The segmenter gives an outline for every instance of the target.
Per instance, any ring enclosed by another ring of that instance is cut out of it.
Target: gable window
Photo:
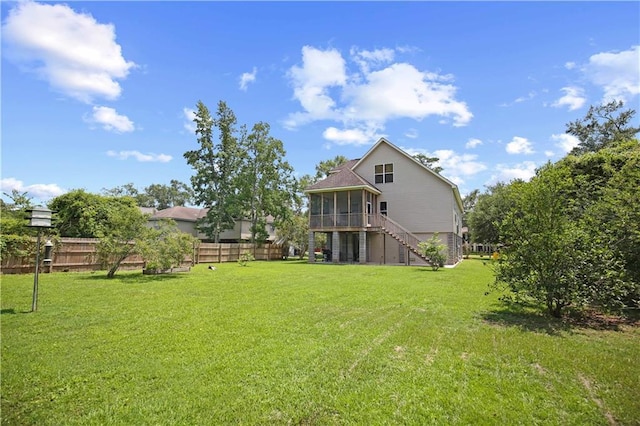
[[[374,175],[376,184],[387,183],[393,183],[393,163],[388,163],[384,164],[375,165],[375,171]]]

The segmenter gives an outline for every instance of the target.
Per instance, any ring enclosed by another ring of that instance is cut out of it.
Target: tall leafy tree
[[[27,210],[33,207],[32,201],[27,192],[20,192],[14,189],[11,194],[3,193],[11,202],[6,202],[0,199],[0,228],[2,232],[0,234],[0,260],[10,256],[26,256],[35,252],[35,247],[32,241],[32,237],[36,234],[36,230],[27,226],[28,222],[27,219],[28,215]]]
[[[316,182],[325,178],[329,175],[330,172],[348,161],[347,157],[341,155],[337,155],[337,156],[331,159],[324,160],[319,162],[315,167],[316,173],[312,181]]]
[[[413,155],[414,160],[415,159],[423,165],[428,168],[439,174],[442,172],[443,168],[434,164],[439,162],[439,157],[428,157],[427,155],[420,153]]]
[[[107,277],[111,278],[116,274],[122,263],[127,257],[140,252],[145,243],[150,237],[152,230],[148,225],[148,216],[142,213],[132,197],[106,197],[105,202],[104,220],[98,225],[96,235],[99,240],[97,247],[97,253],[100,260],[108,268]]]
[[[220,241],[220,234],[225,230],[233,228],[236,219],[241,213],[240,195],[237,190],[241,169],[242,154],[238,138],[236,114],[222,101],[219,102],[215,117],[212,117],[206,105],[199,100],[194,120],[199,148],[184,153],[184,157],[195,172],[191,179],[196,204],[209,208],[206,217],[200,222],[199,227],[204,233],[216,242]],[[241,129],[240,139],[244,137],[245,130]],[[217,128],[217,141],[213,133]]]
[[[510,184],[498,183],[492,186],[489,186],[485,192],[477,196],[477,200],[472,211],[470,212],[467,218],[469,225],[472,242],[487,244],[497,244],[506,242],[500,232],[500,224],[511,208],[512,204],[512,199],[508,196],[513,186]],[[514,182],[519,183],[522,181],[515,181]]]
[[[277,229],[277,236],[284,243],[297,249],[299,258],[302,259],[305,255],[308,249],[309,238],[308,231],[308,215],[297,212],[291,215],[285,220],[280,223]]]
[[[563,309],[569,306],[583,303],[585,294],[582,290],[582,282],[589,270],[581,260],[580,250],[587,241],[586,235],[576,222],[569,220],[565,196],[571,185],[571,177],[566,169],[554,168],[549,164],[538,172],[537,176],[531,182],[517,184],[515,190],[509,193],[514,205],[506,214],[500,225],[500,231],[508,243],[503,252],[504,258],[497,268],[496,279],[498,283],[505,283],[519,300],[529,298],[545,304],[549,313],[557,317],[561,316]]]
[[[621,101],[612,101],[606,104],[595,106],[591,105],[584,118],[568,123],[566,132],[578,138],[580,142],[578,146],[572,150],[571,154],[582,154],[588,152],[594,152],[618,142],[625,142],[634,139],[636,135],[640,132],[640,127],[632,125],[632,120],[636,112],[632,109],[623,110],[625,104]]]
[[[132,196],[140,207],[150,207],[160,209],[164,209],[176,206],[184,206],[192,202],[193,196],[193,191],[191,187],[180,181],[172,179],[169,185],[161,184],[152,184],[146,187],[141,192],[136,188],[133,183],[128,183],[124,185],[109,189],[103,188],[102,193],[109,196]]]
[[[289,216],[294,201],[296,181],[293,177],[293,169],[285,159],[286,154],[282,142],[270,135],[270,127],[268,123],[260,122],[254,125],[251,132],[244,140],[244,162],[240,181],[244,204],[244,211],[246,211],[251,222],[251,242],[264,242],[268,236],[265,228],[267,215],[273,216],[276,222],[281,222]]]
[[[53,222],[61,237],[88,238],[94,238],[98,237],[100,227],[104,225],[109,219],[110,200],[120,198],[112,196],[103,196],[87,192],[82,189],[75,189],[53,199],[48,205],[50,209],[56,211],[56,220]]]
[[[594,247],[604,253],[597,253],[590,261],[594,270],[598,270],[601,276],[618,276],[620,268],[624,271],[618,283],[599,280],[601,284],[607,284],[606,289],[591,282],[593,297],[599,304],[612,307],[619,305],[640,306],[640,225],[640,190],[640,145],[636,139],[625,143],[619,143],[598,151],[575,156],[569,155],[555,166],[567,168],[574,184],[566,197],[570,219],[582,223]]]
[[[150,196],[146,192],[141,192],[137,189],[133,183],[127,183],[127,184],[108,189],[109,188],[102,188],[102,194],[107,196],[116,197],[128,196],[134,198],[139,207],[156,207],[156,201]]]
[[[478,199],[480,193],[478,189],[474,189],[466,195],[463,199],[463,213],[462,220],[463,226],[469,226],[469,217],[471,213],[474,209]]]
[[[176,206],[184,206],[189,203],[190,203],[193,197],[193,191],[189,185],[174,179],[170,181],[170,185],[157,184],[153,184],[145,188],[145,195],[154,204],[148,207],[154,207],[158,209],[165,209]]]
[[[589,305],[609,309],[640,306],[640,210],[637,206],[640,200],[640,146],[637,140],[611,145],[602,149],[577,156],[570,155],[555,164],[546,164],[529,183],[511,184],[507,196],[510,200],[510,206],[498,225],[500,237],[506,244],[496,275],[498,282],[505,283],[517,298],[531,298],[544,304],[552,315],[560,316],[567,307],[579,308]]]

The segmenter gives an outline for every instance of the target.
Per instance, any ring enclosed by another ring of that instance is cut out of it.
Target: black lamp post
[[[31,213],[30,218],[30,222],[28,226],[38,228],[37,237],[36,258],[34,280],[32,310],[30,311],[35,312],[37,309],[38,285],[38,280],[40,257],[40,240],[42,228],[51,228],[52,215],[53,211],[41,206],[37,206],[32,209],[26,210]],[[49,250],[49,256],[44,255],[48,258],[50,255],[50,248]]]

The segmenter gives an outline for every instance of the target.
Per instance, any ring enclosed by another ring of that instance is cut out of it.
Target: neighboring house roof
[[[152,220],[166,218],[183,221],[197,222],[197,220],[205,217],[209,209],[207,208],[198,208],[179,206],[173,207],[161,210],[157,210],[151,217]],[[273,216],[269,215],[266,218],[267,223],[273,222]]]
[[[372,184],[351,170],[352,165],[356,164],[358,160],[351,160],[333,171],[328,177],[306,188],[304,192],[319,192],[330,191],[336,189],[360,189],[365,188],[377,194],[381,194],[381,192]]]
[[[176,206],[167,209],[159,210],[152,216],[152,219],[170,218],[175,220],[188,221],[194,222],[201,218],[206,216],[208,209],[186,207],[182,206]]]

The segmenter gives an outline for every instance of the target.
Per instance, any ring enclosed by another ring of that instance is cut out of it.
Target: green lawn
[[[253,262],[244,268],[234,263],[217,265],[215,272],[201,264],[185,275],[144,276],[139,272],[118,274],[114,280],[105,279],[106,271],[93,274],[41,274],[38,312],[30,313],[33,275],[1,276],[2,398],[2,424],[82,425],[347,424],[466,424],[640,425],[640,328],[628,325],[612,326],[602,323],[586,327],[546,318],[530,310],[508,311],[493,294],[485,295],[492,272],[478,260],[467,260],[457,267],[434,272],[427,268],[407,267],[310,264],[295,262]]]

